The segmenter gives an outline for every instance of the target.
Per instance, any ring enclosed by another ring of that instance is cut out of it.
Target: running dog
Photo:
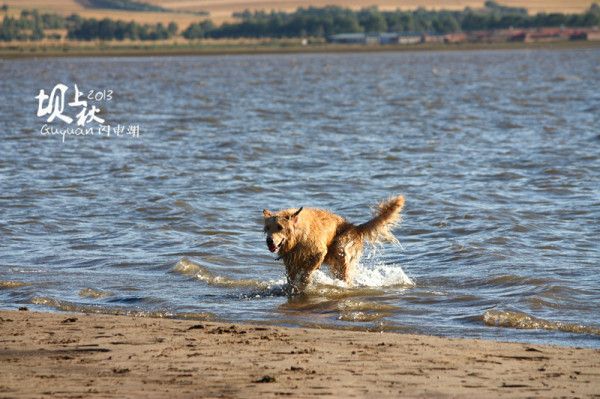
[[[310,208],[288,209],[273,213],[267,209],[263,210],[264,222],[264,230],[268,249],[282,259],[285,265],[288,283],[293,292],[302,292],[309,283],[312,273],[320,267],[323,263],[327,264],[335,277],[349,283],[356,266],[360,259],[365,241],[374,244],[378,242],[398,242],[390,230],[400,221],[400,213],[404,205],[404,196],[397,196],[379,204],[375,217],[365,223],[356,225],[329,211]]]

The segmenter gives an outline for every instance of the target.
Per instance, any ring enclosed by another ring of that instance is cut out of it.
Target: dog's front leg
[[[322,252],[303,256],[299,259],[297,259],[298,263],[288,268],[286,264],[288,284],[290,286],[292,294],[300,293],[305,291],[306,287],[310,284],[312,273],[321,266],[325,257],[326,253]]]

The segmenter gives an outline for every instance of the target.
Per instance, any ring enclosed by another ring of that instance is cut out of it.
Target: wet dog
[[[356,225],[333,213],[325,210],[308,208],[288,209],[273,213],[267,209],[263,210],[264,222],[264,231],[267,235],[266,242],[269,250],[277,255],[283,260],[286,270],[288,283],[293,292],[302,292],[309,283],[312,273],[324,263],[328,265],[335,278],[350,282],[354,270],[361,257],[365,242],[375,243],[380,242],[397,242],[390,229],[400,221],[400,213],[404,205],[404,196],[397,196],[379,204],[376,214],[372,219],[364,223]]]

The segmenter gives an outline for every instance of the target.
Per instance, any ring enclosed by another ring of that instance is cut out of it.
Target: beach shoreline
[[[437,44],[389,45],[326,44],[312,44],[306,45],[275,42],[271,43],[228,45],[212,44],[208,45],[190,44],[147,44],[142,42],[129,44],[107,43],[84,45],[80,43],[76,45],[67,44],[63,45],[40,45],[30,44],[26,46],[18,44],[0,46],[0,59],[46,58],[69,57],[129,57],[152,56],[195,56],[271,54],[296,54],[311,53],[320,54],[353,53],[408,52],[439,51],[522,50],[554,50],[600,48],[600,41],[559,41],[557,42],[541,42],[525,43],[517,42],[483,43]]]
[[[0,310],[0,368],[0,397],[177,397],[270,397],[281,396],[304,397],[324,396],[343,397],[578,397],[597,398],[600,391],[600,350],[521,343],[509,343],[481,340],[445,338],[421,335],[278,327],[269,325],[247,325],[218,322],[74,313],[45,313]]]

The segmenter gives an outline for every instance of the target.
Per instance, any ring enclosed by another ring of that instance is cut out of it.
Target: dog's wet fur
[[[309,208],[289,209],[273,212],[266,209],[263,212],[267,246],[271,252],[277,253],[285,264],[288,283],[294,293],[304,291],[314,271],[320,268],[323,263],[327,264],[335,277],[349,283],[357,264],[360,260],[365,242],[374,243],[388,241],[397,242],[390,229],[400,221],[400,213],[404,206],[404,196],[396,196],[379,204],[376,215],[365,223],[356,225],[333,213],[325,210]]]

